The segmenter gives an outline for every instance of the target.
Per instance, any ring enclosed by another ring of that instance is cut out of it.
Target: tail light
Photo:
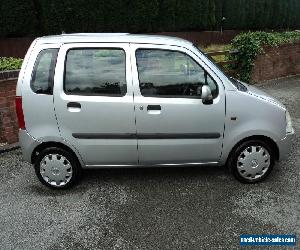
[[[18,120],[19,128],[20,129],[26,130],[25,123],[23,111],[22,104],[22,97],[20,96],[16,96],[15,102],[16,106],[16,112]]]

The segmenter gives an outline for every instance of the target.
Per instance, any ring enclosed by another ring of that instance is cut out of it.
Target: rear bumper
[[[294,131],[291,133],[286,134],[286,137],[277,142],[277,144],[279,148],[279,161],[287,159],[287,157],[290,151],[293,139],[295,137],[295,133]]]
[[[19,133],[19,141],[21,149],[22,149],[23,159],[28,162],[31,163],[31,158],[33,150],[41,143],[26,132],[28,131],[24,130],[21,130],[20,128]]]

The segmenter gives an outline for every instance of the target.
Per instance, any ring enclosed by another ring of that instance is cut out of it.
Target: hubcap
[[[270,155],[268,151],[268,150],[261,146],[248,146],[239,156],[237,162],[237,167],[239,174],[245,178],[246,179],[253,180],[259,178],[265,174],[269,168],[270,166]]]
[[[71,179],[73,172],[73,171],[72,167],[70,163],[64,156],[57,154],[50,154],[45,156],[42,160],[40,164],[40,173],[43,179],[49,184],[53,186],[60,187],[61,187],[67,184]]]

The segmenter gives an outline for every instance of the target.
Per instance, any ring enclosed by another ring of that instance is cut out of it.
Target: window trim
[[[36,94],[40,95],[44,94],[45,95],[53,95],[54,83],[54,78],[57,60],[58,56],[59,48],[45,48],[41,50],[40,50],[38,54],[34,63],[33,68],[31,72],[30,81],[30,87],[32,91]],[[52,56],[49,69],[48,82],[48,90],[42,93],[37,93],[37,92],[33,87],[33,81],[35,80],[34,75],[36,78],[37,69],[42,57],[42,53],[46,52],[47,51],[52,51]]]
[[[186,55],[194,61],[203,71],[207,73],[210,78],[212,79],[215,84],[217,88],[217,95],[212,99],[214,100],[218,98],[220,94],[219,87],[216,80],[209,74],[207,70],[206,70],[200,65],[198,61],[189,54],[184,51],[173,49],[161,48],[143,47],[140,47],[136,48],[134,53],[136,65],[136,70],[138,78],[139,83],[138,84],[139,90],[142,97],[159,98],[171,98],[190,99],[195,99],[202,100],[201,96],[190,96],[170,95],[152,95],[144,96],[141,91],[140,84],[140,75],[138,67],[138,62],[136,54],[138,50],[157,50],[175,52],[181,53],[185,55]]]
[[[126,68],[127,61],[127,57],[125,49],[120,47],[71,47],[66,50],[64,57],[64,61],[63,78],[63,88],[64,94],[66,94],[68,96],[80,96],[95,97],[99,96],[108,97],[122,97],[126,96],[128,92],[127,75],[127,66]],[[90,94],[82,93],[75,93],[77,94],[69,93],[67,92],[65,86],[66,74],[66,70],[67,56],[70,50],[96,50],[94,49],[101,50],[121,50],[124,52],[125,58],[125,65],[124,63],[125,69],[125,77],[126,91],[122,94],[101,94],[101,93],[94,94],[88,93]]]

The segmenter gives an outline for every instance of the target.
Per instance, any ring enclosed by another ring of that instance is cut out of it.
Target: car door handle
[[[81,110],[81,104],[77,102],[69,102],[68,104],[67,102],[67,107],[68,111],[73,113],[80,112]]]
[[[162,110],[161,109],[161,106],[159,105],[148,105],[147,107],[147,111],[153,110],[158,111]]]
[[[71,102],[67,103],[67,108],[81,108],[81,104],[77,102]]]

